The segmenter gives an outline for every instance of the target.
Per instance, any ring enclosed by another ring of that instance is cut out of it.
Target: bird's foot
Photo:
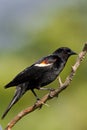
[[[50,92],[56,90],[53,88],[49,88]]]

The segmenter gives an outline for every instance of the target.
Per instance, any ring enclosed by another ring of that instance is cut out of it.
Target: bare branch
[[[58,88],[54,90],[49,93],[48,93],[43,97],[42,98],[40,101],[38,101],[33,105],[20,112],[19,114],[12,119],[10,123],[9,122],[5,130],[11,130],[12,127],[22,118],[26,115],[36,110],[37,109],[42,107],[42,105],[43,105],[49,100],[53,98],[58,96],[61,92],[69,86],[72,80],[74,75],[75,75],[76,71],[80,65],[83,59],[84,59],[87,52],[87,44],[86,42],[83,49],[79,54],[75,64],[74,63],[74,67],[73,65],[71,71],[69,75],[66,79],[64,83],[62,83],[60,76],[59,79],[59,88]]]

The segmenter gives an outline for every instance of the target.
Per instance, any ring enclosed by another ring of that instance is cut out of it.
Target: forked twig
[[[59,88],[58,88],[54,90],[49,93],[48,93],[43,97],[42,98],[40,101],[38,101],[33,105],[29,107],[22,111],[10,121],[5,129],[6,130],[11,130],[12,127],[22,118],[26,115],[36,110],[37,109],[42,107],[42,104],[43,106],[46,102],[47,101],[57,96],[65,89],[69,86],[72,80],[74,75],[75,75],[76,71],[80,65],[82,60],[83,60],[87,52],[87,43],[85,43],[83,50],[79,53],[78,57],[74,65],[74,67],[73,65],[70,73],[69,76],[68,75],[64,83],[62,83],[60,76],[59,79]]]

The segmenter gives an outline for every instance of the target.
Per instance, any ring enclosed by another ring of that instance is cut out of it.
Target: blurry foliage
[[[74,5],[69,7],[62,10],[61,9],[60,16],[57,11],[52,21],[48,21],[52,23],[48,25],[42,30],[37,31],[39,32],[32,32],[31,41],[28,37],[28,35],[30,39],[30,33],[27,34],[27,41],[25,41],[25,46],[20,50],[15,51],[12,53],[5,54],[0,56],[1,61],[0,66],[0,81],[1,85],[0,104],[1,104],[0,111],[0,117],[6,108],[13,95],[14,91],[14,88],[8,89],[9,90],[4,90],[3,86],[8,82],[19,72],[23,69],[31,64],[41,57],[50,53],[59,47],[63,46],[67,46],[71,48],[78,53],[80,52],[83,46],[83,44],[87,39],[87,2],[84,3],[80,1],[80,2],[79,6],[77,3]],[[13,129],[13,130],[22,129],[20,130],[29,129],[36,129],[41,130],[47,129],[54,130],[86,130],[87,128],[87,82],[86,84],[87,73],[86,64],[87,60],[85,59],[74,78],[72,83],[69,88],[60,95],[58,99],[54,99],[51,101],[47,103],[51,105],[48,108],[45,106],[39,111],[34,112],[28,116],[24,117]],[[20,111],[33,103],[35,100],[31,92],[28,92],[11,110],[3,121],[0,121],[2,126],[5,127],[9,120],[10,120]],[[71,57],[67,64],[67,65],[61,75],[63,80],[64,80],[67,75],[68,75],[70,71],[71,65],[73,65],[76,57]],[[58,84],[56,80],[49,86],[52,87],[57,87]],[[37,91],[40,97],[41,96],[42,96],[44,92]]]

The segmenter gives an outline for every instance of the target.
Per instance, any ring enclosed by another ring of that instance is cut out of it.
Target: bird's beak
[[[77,53],[73,51],[72,52],[71,56],[72,55],[77,55]]]

